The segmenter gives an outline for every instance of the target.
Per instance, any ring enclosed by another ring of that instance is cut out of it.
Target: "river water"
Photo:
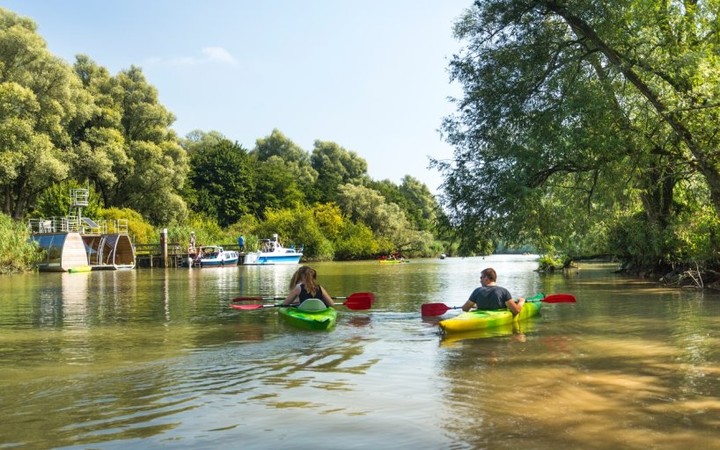
[[[335,297],[369,291],[377,296],[371,311],[351,311],[341,306],[337,327],[328,333],[290,329],[272,308],[242,312],[227,307],[232,298],[245,295],[284,296],[294,266],[187,269],[148,269],[67,274],[43,273],[0,276],[0,448],[183,448],[406,449],[720,448],[720,294],[665,287],[616,275],[612,264],[582,264],[576,273],[547,275],[536,273],[537,261],[533,256],[495,256],[484,258],[429,259],[389,265],[372,262],[318,263],[319,282]],[[460,306],[479,281],[479,272],[486,267],[495,267],[501,284],[517,295],[573,293],[578,303],[544,304],[541,316],[497,333],[446,338],[438,334],[437,318],[421,318],[420,306],[428,301]]]

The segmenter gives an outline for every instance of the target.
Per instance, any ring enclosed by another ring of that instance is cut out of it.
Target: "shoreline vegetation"
[[[24,272],[35,270],[35,265],[42,259],[42,255],[35,243],[29,240],[30,232],[25,224],[14,221],[4,214],[0,214],[0,274],[6,274]]]
[[[5,214],[0,214],[0,275],[37,271],[35,265],[43,258],[42,251],[30,238],[30,231],[24,223],[13,220]],[[664,270],[658,267],[642,267],[629,264],[623,264],[616,272],[643,279],[650,279],[663,285],[672,287],[720,290],[720,271],[715,269],[702,270],[699,265],[684,265]],[[566,273],[580,270],[580,263],[585,262],[615,262],[620,263],[614,255],[596,255],[576,258],[554,259],[544,255],[540,255],[537,272]],[[255,237],[251,237],[250,242],[258,241]],[[527,253],[522,250],[513,253]]]
[[[76,188],[88,189],[90,201],[83,213],[89,218],[126,220],[133,244],[157,244],[160,229],[168,229],[168,242],[187,243],[194,231],[197,245],[212,245],[245,237],[245,248],[255,250],[259,240],[278,233],[284,245],[302,245],[307,261],[372,259],[380,255],[399,254],[409,258],[486,255],[526,246],[541,254],[540,271],[568,268],[583,255],[612,255],[624,273],[680,287],[713,288],[720,286],[720,159],[718,148],[718,108],[702,106],[720,104],[720,40],[696,38],[715,35],[719,12],[713,8],[684,9],[631,1],[625,14],[617,14],[612,4],[573,4],[572,9],[541,1],[528,9],[524,3],[497,0],[473,3],[452,28],[463,46],[449,61],[449,76],[461,86],[456,111],[442,121],[440,132],[453,149],[453,158],[428,161],[444,178],[438,196],[409,174],[396,181],[371,179],[365,158],[338,143],[318,139],[306,150],[275,128],[248,149],[215,131],[194,130],[181,138],[172,127],[176,119],[137,65],[114,74],[83,54],[70,64],[52,54],[33,21],[0,7],[0,130],[0,146],[3,228],[0,244],[0,271],[28,271],[38,256],[28,245],[23,220],[64,216],[74,208],[67,193]]]

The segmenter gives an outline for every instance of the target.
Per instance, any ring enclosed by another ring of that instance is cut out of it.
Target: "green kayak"
[[[294,307],[280,307],[279,312],[280,316],[289,324],[298,328],[313,330],[328,330],[333,328],[336,322],[337,312],[333,307],[326,307],[322,300],[316,299],[306,299],[300,306]]]
[[[539,294],[532,297],[527,298],[521,312],[517,316],[513,316],[512,312],[506,309],[494,310],[475,310],[461,313],[458,316],[440,321],[439,325],[444,333],[451,333],[481,330],[498,327],[531,317],[535,316],[539,314],[544,296],[543,294]]]

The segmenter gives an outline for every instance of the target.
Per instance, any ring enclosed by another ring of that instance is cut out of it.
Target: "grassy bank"
[[[29,241],[30,236],[30,232],[26,224],[14,221],[8,216],[4,214],[0,214],[0,274],[14,273],[34,270],[35,265],[43,256],[34,243]]]

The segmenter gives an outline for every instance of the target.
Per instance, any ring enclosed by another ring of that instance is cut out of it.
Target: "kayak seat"
[[[310,312],[319,311],[323,311],[328,308],[323,301],[319,299],[314,298],[310,298],[303,301],[297,308],[301,311]]]

